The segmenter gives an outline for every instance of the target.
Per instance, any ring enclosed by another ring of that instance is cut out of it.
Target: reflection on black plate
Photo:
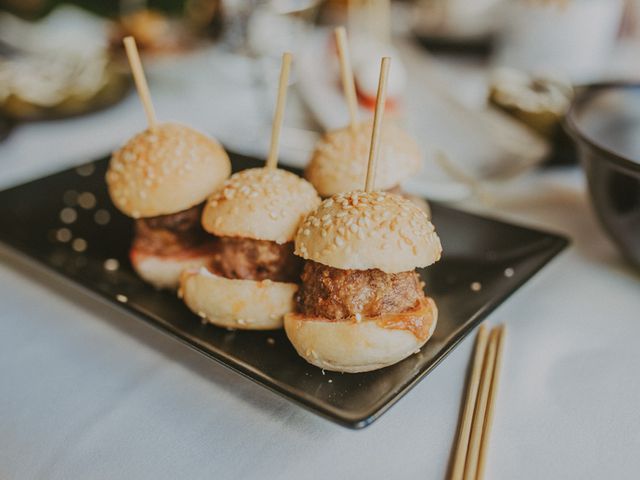
[[[132,221],[116,211],[109,201],[104,181],[107,160],[102,160],[74,169],[68,170],[0,193],[0,240],[81,286],[125,308],[140,318],[201,352],[306,408],[348,427],[361,428],[373,422],[441,361],[452,348],[498,305],[568,244],[561,237],[468,214],[435,204],[433,208],[433,220],[442,240],[445,253],[442,260],[423,273],[429,294],[435,298],[441,313],[435,335],[419,353],[396,365],[374,372],[359,374],[341,374],[321,371],[299,358],[282,332],[235,332],[203,324],[173,294],[157,291],[142,282],[132,271],[127,255],[132,231]],[[258,166],[258,161],[232,154],[234,169]]]

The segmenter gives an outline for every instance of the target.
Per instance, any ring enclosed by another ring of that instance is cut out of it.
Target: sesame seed
[[[87,241],[81,238],[77,238],[73,240],[72,245],[72,249],[77,252],[84,252],[87,248]]]
[[[97,212],[93,214],[93,221],[97,223],[99,225],[105,225],[111,221],[111,215],[108,211],[101,208],[101,209],[95,211]]]
[[[95,170],[95,167],[93,163],[88,163],[90,164],[83,165],[76,168],[76,171],[78,175],[85,177],[91,176]]]
[[[71,240],[72,236],[72,235],[71,231],[67,228],[61,228],[56,231],[56,240],[57,240],[62,243],[65,243]]]
[[[105,261],[103,265],[105,270],[112,272],[118,270],[119,268],[119,263],[118,259],[110,258],[106,260]]]
[[[77,201],[81,208],[86,209],[91,209],[95,207],[96,203],[96,197],[92,193],[88,192],[83,192],[78,196]]]
[[[60,215],[60,219],[63,223],[68,224],[74,223],[75,222],[77,218],[77,214],[75,209],[68,207],[61,209]]]

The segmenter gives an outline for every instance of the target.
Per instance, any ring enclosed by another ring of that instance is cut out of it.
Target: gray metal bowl
[[[586,172],[591,200],[597,214],[605,229],[624,255],[640,268],[640,84],[618,83],[588,85],[577,95],[565,119],[565,128],[576,144],[579,157]]]

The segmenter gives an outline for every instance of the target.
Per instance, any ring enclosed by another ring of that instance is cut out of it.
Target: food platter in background
[[[0,15],[0,115],[13,123],[38,120],[58,119],[92,112],[115,104],[127,95],[132,85],[127,72],[118,66],[108,51],[105,21],[75,7],[60,7],[38,22],[27,22],[8,14]]]

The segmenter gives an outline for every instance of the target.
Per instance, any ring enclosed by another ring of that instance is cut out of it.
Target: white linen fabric
[[[350,431],[313,415],[219,365],[114,308],[88,297],[2,248],[0,260],[0,478],[5,479],[251,479],[362,478],[383,479],[444,478],[454,438],[473,339],[471,335],[426,378],[376,423],[363,431]],[[494,192],[492,206],[472,205],[491,214],[566,233],[575,239],[571,248],[551,263],[490,316],[489,323],[506,323],[508,328],[505,361],[490,449],[487,479],[600,478],[633,479],[640,470],[640,439],[639,314],[638,273],[625,265],[597,225],[586,200],[581,172],[577,168],[531,173]],[[143,125],[144,115],[134,96],[116,108],[83,118],[20,127],[0,147],[0,185],[7,186],[106,153]],[[268,140],[268,129],[260,116],[249,117],[250,95],[235,97],[239,104],[224,103],[224,94],[213,89],[207,99],[197,96],[178,78],[151,81],[159,118],[185,121],[215,134],[247,132],[247,125],[255,127],[255,138]]]

